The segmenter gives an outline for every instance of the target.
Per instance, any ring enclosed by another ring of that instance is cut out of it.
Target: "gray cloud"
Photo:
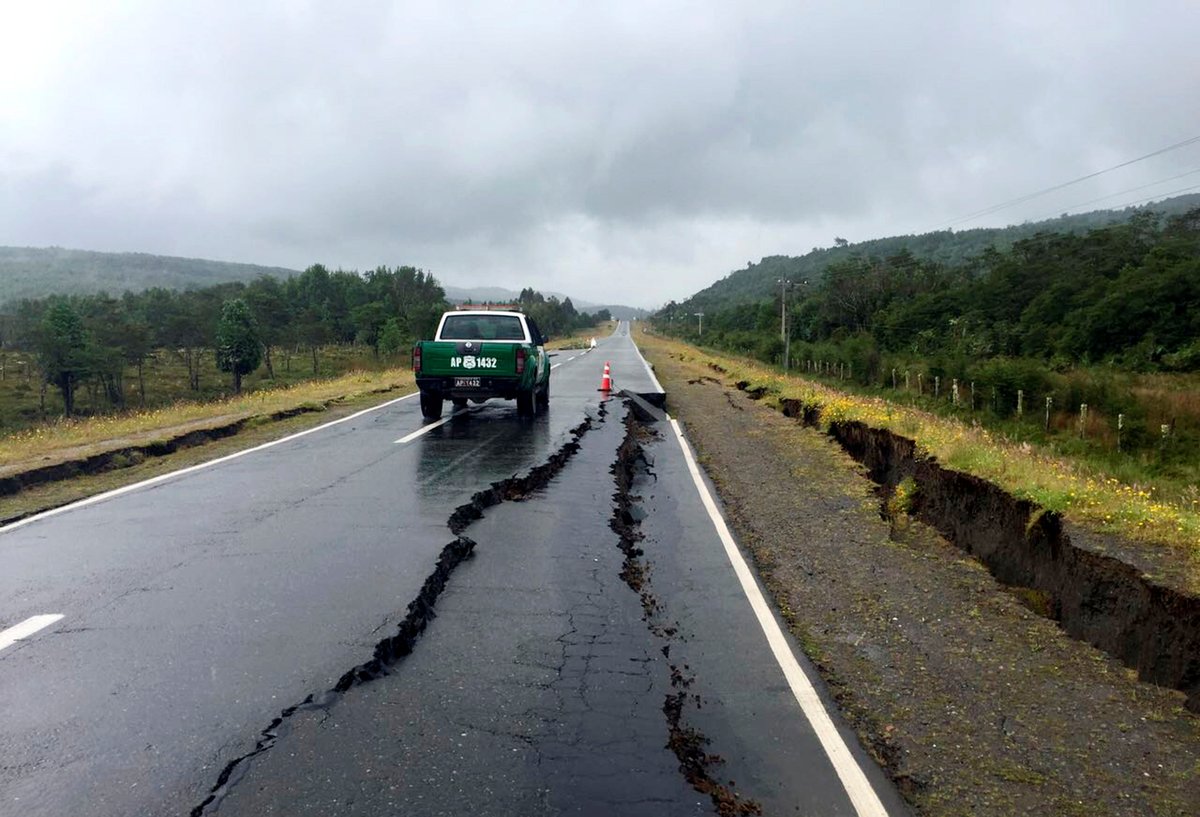
[[[840,3],[525,4],[359,3],[348,9],[319,3],[128,3],[28,6],[0,40],[0,243],[138,250],[297,266],[315,262],[362,268],[381,263],[418,263],[451,283],[533,284],[586,298],[649,304],[688,294],[753,258],[829,244],[835,234],[855,239],[930,229],[953,218],[1200,133],[1194,111],[1194,32],[1200,29],[1200,7],[1184,2],[1120,4],[1019,2],[996,8],[935,2],[849,8]],[[987,224],[1044,216],[1092,198],[1200,167],[1200,147],[1181,150],[995,216]]]

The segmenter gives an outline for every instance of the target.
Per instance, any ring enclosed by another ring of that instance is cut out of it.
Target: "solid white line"
[[[452,412],[449,416],[430,424],[426,425],[407,435],[395,441],[394,444],[404,444],[446,424],[456,417],[469,411],[469,409],[464,408]]]
[[[317,432],[355,419],[369,413],[374,412],[415,396],[420,392],[414,392],[403,396],[312,428],[272,441],[218,458],[164,474],[106,492],[28,517],[1,527],[0,534],[13,530],[43,519],[93,504],[146,487],[158,484],[177,477],[214,466],[312,434]]]
[[[63,614],[44,614],[33,616],[20,623],[0,632],[0,650],[7,648],[20,640],[24,639],[64,618]]]
[[[648,362],[642,354],[637,346],[636,342],[633,342],[634,349],[645,368],[655,387],[656,391],[661,392],[665,391],[662,387]]]
[[[859,817],[887,817],[887,811],[838,731],[811,682],[800,666],[721,515],[707,486],[704,482],[677,420],[670,418],[671,423],[697,490],[724,547],[728,557],[772,651],[794,695],[837,773]]]

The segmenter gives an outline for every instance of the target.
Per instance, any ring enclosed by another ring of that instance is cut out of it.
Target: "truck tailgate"
[[[422,343],[422,374],[433,375],[483,375],[516,377],[516,344],[495,342],[473,342],[442,341]]]

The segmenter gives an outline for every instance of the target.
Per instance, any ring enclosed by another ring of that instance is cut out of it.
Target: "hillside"
[[[816,281],[830,264],[860,256],[883,258],[897,255],[905,250],[917,258],[952,266],[960,264],[992,247],[1005,252],[1015,243],[1041,233],[1064,233],[1081,234],[1096,228],[1126,222],[1141,212],[1157,212],[1169,216],[1182,214],[1200,205],[1200,194],[1193,194],[1120,210],[1101,210],[1001,228],[984,228],[958,231],[948,230],[915,235],[903,235],[874,239],[826,249],[816,249],[802,256],[768,256],[728,275],[680,303],[677,307],[689,311],[713,311],[753,302],[778,294],[778,280],[782,278],[794,281]]]
[[[137,253],[110,253],[58,248],[0,247],[0,304],[27,298],[39,298],[54,294],[92,294],[103,291],[117,295],[127,290],[138,291],[156,287],[178,290],[201,288],[223,283],[251,281],[262,274],[285,278],[299,273],[291,269]]]

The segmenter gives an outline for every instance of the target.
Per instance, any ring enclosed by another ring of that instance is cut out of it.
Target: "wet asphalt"
[[[710,814],[717,808],[682,775],[663,703],[684,691],[681,727],[705,740],[714,779],[765,814],[855,814],[768,649],[687,473],[680,450],[667,424],[648,422],[633,497],[646,580],[641,597],[622,577],[625,556],[613,527],[616,452],[629,432],[627,402],[596,391],[605,360],[611,361],[617,387],[650,396],[658,390],[623,325],[588,354],[565,350],[554,356],[550,410],[532,419],[517,418],[513,402],[490,401],[402,445],[394,442],[424,426],[416,399],[404,399],[345,423],[219,465],[0,533],[0,630],[36,614],[63,613],[62,621],[0,652],[0,815],[259,814]],[[475,542],[473,554],[450,574],[427,629],[408,655],[377,678],[332,695],[329,691],[400,624],[453,535],[450,514],[492,483],[531,471],[577,438],[578,446],[551,482],[520,501],[500,502],[461,532]],[[878,769],[858,755],[892,814],[904,811]]]

